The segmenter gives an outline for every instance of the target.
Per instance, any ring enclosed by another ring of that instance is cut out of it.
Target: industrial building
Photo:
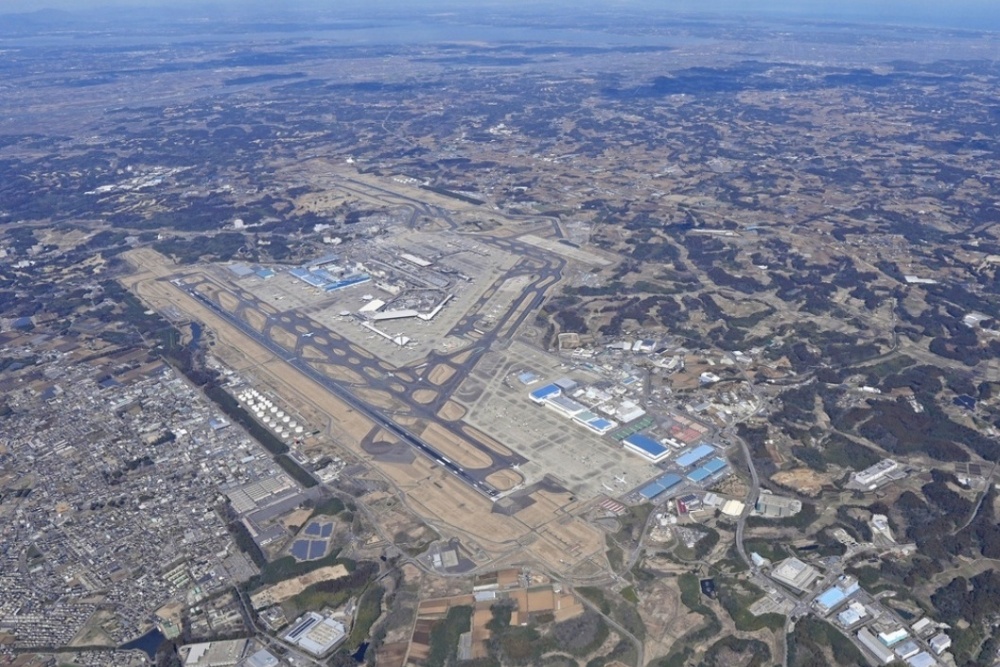
[[[778,564],[771,573],[772,578],[789,587],[801,591],[807,591],[820,575],[819,571],[815,568],[794,557],[790,557]]]
[[[866,628],[862,628],[858,633],[857,637],[860,643],[878,660],[879,664],[887,664],[895,660],[895,653],[885,646]]]
[[[555,411],[564,417],[571,419],[602,436],[618,426],[617,422],[600,416],[592,412],[584,405],[565,395],[564,392],[572,391],[578,384],[571,380],[564,378],[528,393],[531,400]]]
[[[346,629],[343,624],[329,617],[325,617],[315,612],[309,612],[299,618],[292,627],[284,636],[285,640],[296,645],[312,655],[319,657],[325,655],[346,638]]]
[[[762,492],[759,496],[755,506],[755,511],[760,515],[769,518],[781,518],[793,516],[802,510],[802,502],[796,499],[784,497]]]
[[[246,659],[243,664],[243,667],[278,667],[279,663],[278,659],[275,656],[265,649],[261,649]]]
[[[702,466],[688,473],[687,477],[689,481],[696,483],[700,483],[714,476],[725,469],[727,465],[726,461],[717,457],[710,460]]]
[[[646,458],[655,463],[660,461],[667,457],[670,452],[669,448],[661,444],[655,440],[640,433],[636,433],[631,435],[623,440],[625,449],[638,454]]]
[[[843,627],[848,628],[859,622],[868,615],[867,609],[861,604],[853,600],[848,606],[848,608],[838,614],[837,618],[839,622]]]
[[[940,633],[934,637],[928,642],[931,648],[935,653],[939,655],[950,647],[952,643],[952,641],[948,635],[944,633]]]
[[[933,633],[937,626],[929,617],[924,617],[912,624],[911,629],[914,633],[916,635],[920,637],[926,637]]]
[[[851,595],[859,590],[859,585],[856,579],[850,575],[841,576],[837,584],[831,587],[818,596],[815,602],[818,610],[824,615],[828,614],[846,600]]]
[[[180,647],[179,653],[185,667],[231,667],[236,665],[242,657],[247,645],[247,639],[198,643]]]
[[[432,262],[410,253],[404,253],[399,254],[400,258],[422,268],[426,268],[432,266]]]
[[[683,480],[677,475],[672,473],[668,473],[656,479],[639,490],[639,494],[646,500],[652,500],[667,491],[677,486]]]
[[[935,667],[938,663],[930,654],[924,651],[906,660],[906,663],[911,667]]]
[[[676,460],[677,464],[683,468],[688,468],[692,466],[711,455],[715,452],[715,448],[710,445],[704,444],[681,453]]]
[[[574,420],[601,435],[606,434],[618,426],[617,422],[597,416],[588,410],[575,416]]]
[[[587,410],[585,406],[572,399],[562,395],[558,395],[545,400],[545,406],[568,418],[571,418],[578,414]]]
[[[918,654],[921,650],[914,640],[910,639],[901,643],[895,647],[894,652],[899,659],[906,660]]]
[[[891,647],[903,641],[910,636],[904,628],[897,628],[890,631],[880,632],[877,638],[887,647]]]
[[[892,459],[885,459],[873,465],[866,469],[852,474],[851,481],[860,488],[871,490],[877,487],[882,478],[897,469],[900,465]]]
[[[546,400],[561,395],[561,390],[556,384],[549,384],[529,393],[531,400],[539,404],[544,404]]]

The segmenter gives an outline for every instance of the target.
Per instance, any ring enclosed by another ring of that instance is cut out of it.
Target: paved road
[[[496,499],[501,493],[485,480],[493,472],[526,463],[528,459],[519,454],[501,455],[465,432],[461,424],[439,420],[437,414],[462,382],[491,347],[504,341],[524,324],[526,318],[534,314],[543,302],[549,289],[561,278],[566,261],[512,239],[492,239],[477,236],[478,241],[491,243],[524,259],[506,274],[469,309],[469,313],[478,313],[502,282],[514,276],[530,276],[530,283],[492,328],[483,333],[473,347],[450,354],[434,353],[415,365],[398,369],[407,371],[417,379],[411,382],[385,370],[377,360],[358,353],[349,341],[311,320],[306,314],[293,310],[269,316],[262,332],[250,326],[242,315],[249,307],[264,313],[263,304],[251,294],[232,292],[240,301],[234,313],[197,290],[195,283],[187,286],[188,293],[209,307],[242,332],[328,390],[352,408],[449,471],[462,481],[489,498]],[[435,422],[456,437],[470,443],[490,458],[493,464],[483,469],[469,470],[454,462],[423,439],[395,422],[390,416],[356,396],[348,383],[334,381],[300,356],[305,344],[326,353],[328,362],[347,366],[365,378],[365,386],[390,393],[412,416]],[[294,349],[286,349],[268,335],[271,328],[279,325],[288,330],[320,331],[327,342],[321,345],[313,336],[299,335]],[[438,363],[447,363],[456,369],[451,377],[440,385],[430,385],[420,378],[419,366],[431,368]],[[448,333],[452,336],[463,336],[479,330],[477,317],[469,315]],[[438,394],[432,402],[424,405],[413,400],[413,393],[420,388],[434,390]],[[455,358],[464,354],[468,357],[457,363]]]

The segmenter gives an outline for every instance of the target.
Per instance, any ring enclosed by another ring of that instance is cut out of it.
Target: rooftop
[[[709,456],[715,452],[715,448],[710,445],[699,445],[699,446],[685,452],[678,456],[676,460],[677,464],[686,468],[692,466],[696,463]]]

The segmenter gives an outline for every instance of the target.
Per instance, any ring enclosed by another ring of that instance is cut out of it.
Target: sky
[[[419,7],[431,11],[453,7],[469,8],[486,4],[496,7],[536,10],[541,7],[564,8],[579,11],[579,7],[612,8],[647,8],[659,12],[688,12],[748,16],[789,16],[830,20],[867,21],[903,24],[937,25],[941,27],[979,27],[1000,29],[1000,0],[278,0],[120,0],[0,0],[0,13],[27,12],[48,8],[82,12],[92,12],[102,7],[163,8],[178,15],[203,11],[210,6],[224,7],[228,14],[252,14],[262,9],[275,13],[275,8],[302,9],[318,8],[330,12],[338,8],[352,7],[355,14],[367,7],[385,12],[397,7],[404,7],[411,12]]]

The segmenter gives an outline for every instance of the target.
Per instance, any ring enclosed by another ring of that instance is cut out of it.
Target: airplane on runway
[[[303,337],[309,337],[313,336],[315,332],[310,331],[310,332],[303,334]]]

